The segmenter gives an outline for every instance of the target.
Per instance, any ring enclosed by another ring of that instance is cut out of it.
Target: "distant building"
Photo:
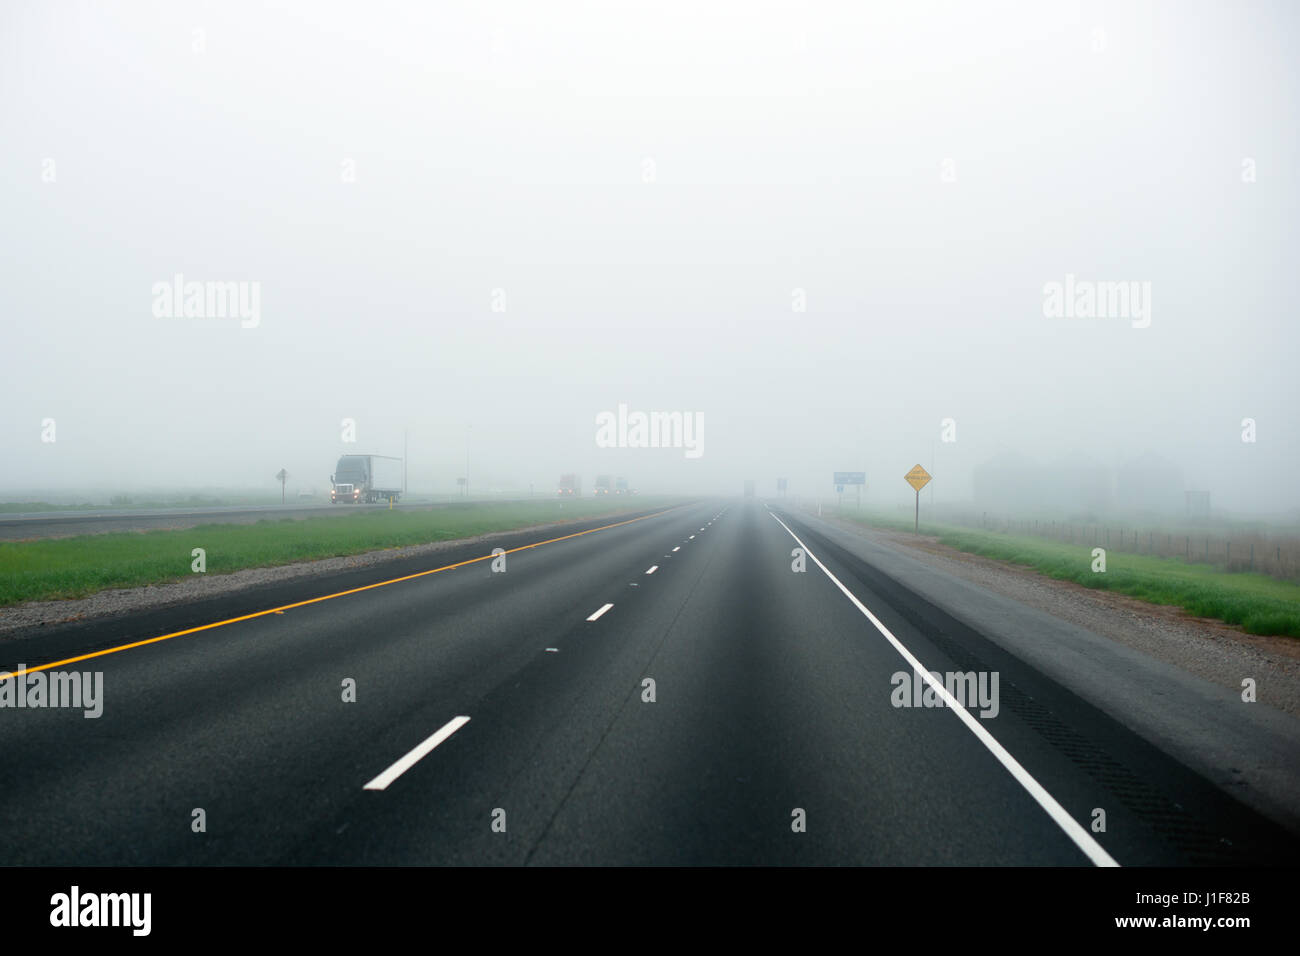
[[[972,473],[973,497],[977,506],[996,511],[1036,507],[1038,496],[1042,493],[1040,467],[1020,454],[1004,453],[974,468]]]
[[[1001,513],[1019,513],[1040,512],[1067,515],[1105,510],[1110,504],[1112,496],[1110,474],[1106,468],[1084,461],[1064,461],[1049,465],[1041,465],[1017,454],[1004,453],[974,468],[972,476],[974,501],[978,507]]]
[[[1123,513],[1176,514],[1186,508],[1189,514],[1209,513],[1208,492],[1185,492],[1182,470],[1175,464],[1152,453],[1128,460],[1114,470],[1082,458],[1041,465],[1019,454],[1003,453],[972,469],[973,499],[977,507],[1001,514],[1043,513],[1085,519],[1116,511]]]
[[[1117,469],[1115,493],[1115,503],[1121,511],[1139,513],[1176,513],[1185,506],[1184,481],[1181,469],[1168,460],[1149,453],[1125,462]]]

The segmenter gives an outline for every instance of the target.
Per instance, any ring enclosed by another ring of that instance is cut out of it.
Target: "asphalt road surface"
[[[1079,694],[1051,672],[910,590],[884,564],[857,556],[813,520],[751,499],[700,502],[606,526],[594,520],[536,547],[537,531],[502,540],[506,570],[495,572],[482,544],[447,553],[438,566],[396,564],[274,586],[180,608],[32,632],[0,643],[0,663],[33,667],[98,650],[108,652],[52,671],[103,671],[102,717],[89,720],[77,709],[0,708],[4,785],[0,792],[1,864],[634,864],[1151,865],[1296,863],[1296,837]],[[898,671],[912,684],[916,664],[928,671],[998,674],[997,716],[988,707],[898,706]],[[195,628],[199,630],[114,652],[111,648]],[[792,570],[802,547],[806,571]]]

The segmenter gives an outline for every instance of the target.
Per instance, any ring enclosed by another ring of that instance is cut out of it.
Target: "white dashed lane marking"
[[[384,790],[412,766],[447,739],[471,719],[467,716],[457,716],[364,786],[365,790]]]

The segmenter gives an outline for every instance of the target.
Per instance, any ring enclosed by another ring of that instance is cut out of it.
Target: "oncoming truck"
[[[560,476],[557,492],[559,497],[576,497],[581,495],[581,482],[577,475],[572,473],[567,473]]]
[[[388,456],[370,455],[344,455],[338,461],[335,474],[331,475],[331,503],[371,503],[383,499],[397,500],[402,492],[402,459]]]

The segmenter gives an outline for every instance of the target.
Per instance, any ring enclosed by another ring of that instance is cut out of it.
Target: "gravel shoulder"
[[[937,538],[871,528],[871,535],[908,552],[936,569],[1072,623],[1238,693],[1243,675],[1256,676],[1258,686],[1267,687],[1270,706],[1300,718],[1300,641],[1284,637],[1252,635],[1217,620],[1196,617],[1179,608],[1152,604],[1127,596],[1050,578],[1026,567],[963,552],[941,544]],[[846,530],[863,531],[862,526],[848,521],[832,520]]]
[[[1069,690],[1225,792],[1295,834],[1300,834],[1300,811],[1294,798],[1300,789],[1300,643],[1284,638],[1251,635],[1218,621],[1196,618],[1179,608],[1161,606],[1047,577],[1029,568],[952,549],[934,539],[806,514],[800,520],[843,549],[849,551]],[[1253,703],[1242,700],[1242,681],[1253,678],[1258,694]]]

